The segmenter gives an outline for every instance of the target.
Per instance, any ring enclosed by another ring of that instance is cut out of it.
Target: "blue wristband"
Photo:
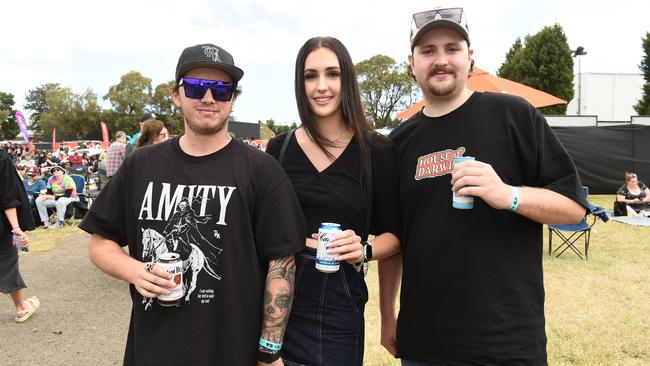
[[[510,186],[512,193],[512,201],[510,206],[508,209],[509,211],[514,212],[518,209],[520,200],[519,197],[519,193],[518,188],[514,186]]]
[[[281,350],[282,344],[281,343],[277,343],[271,342],[261,337],[260,336],[259,345],[265,348],[274,352],[277,352]]]

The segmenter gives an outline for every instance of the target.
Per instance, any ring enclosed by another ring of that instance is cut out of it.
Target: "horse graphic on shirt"
[[[223,278],[216,273],[205,259],[205,256],[199,247],[194,244],[189,244],[191,250],[187,258],[182,261],[184,281],[183,286],[185,294],[186,293],[184,301],[189,302],[191,295],[196,288],[197,279],[199,272],[203,269],[212,277],[218,280]],[[163,253],[171,252],[169,243],[170,239],[159,233],[153,229],[142,229],[142,259],[147,262],[155,262]],[[144,298],[142,303],[146,303],[145,310],[149,309],[153,300]]]

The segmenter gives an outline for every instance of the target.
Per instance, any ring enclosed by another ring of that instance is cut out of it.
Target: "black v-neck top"
[[[360,236],[365,232],[367,204],[362,188],[360,149],[353,139],[338,158],[321,172],[316,169],[297,142],[295,134],[293,134],[281,163],[292,183],[298,198],[306,220],[306,234],[317,233],[320,224],[324,222],[340,223],[343,230],[352,229]],[[372,182],[372,213],[370,233],[376,235],[389,231],[399,237],[400,223],[400,211],[397,181],[397,157],[392,143],[382,136],[373,134],[371,138]],[[277,159],[283,142],[288,134],[284,133],[270,140],[266,151]]]

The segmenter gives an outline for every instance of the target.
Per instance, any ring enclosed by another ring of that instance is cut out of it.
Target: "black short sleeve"
[[[304,245],[305,231],[304,218],[294,191],[286,174],[274,159],[268,159],[268,163],[260,167],[257,172],[259,176],[257,182],[265,182],[263,192],[258,196],[254,227],[256,241],[261,257],[268,260],[280,258],[300,251]]]
[[[127,199],[126,194],[126,184],[131,159],[127,158],[123,164],[125,165],[114,175],[106,186],[101,191],[93,203],[92,208],[86,215],[79,226],[83,230],[92,234],[96,234],[102,237],[113,241],[117,243],[121,246],[127,246],[126,219],[125,203]]]
[[[576,168],[568,153],[547,123],[544,117],[536,110],[530,107],[534,114],[535,132],[537,139],[537,162],[538,170],[537,181],[534,187],[542,187],[548,189],[572,199],[586,208],[588,207],[587,197],[583,194],[582,184]]]

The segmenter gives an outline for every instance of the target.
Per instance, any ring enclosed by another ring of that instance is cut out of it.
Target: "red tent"
[[[468,79],[467,84],[468,89],[481,92],[485,91],[510,94],[519,96],[525,99],[537,108],[553,105],[562,104],[567,104],[567,101],[556,97],[552,95],[517,82],[489,74],[489,73],[479,68],[474,68],[472,76]],[[424,99],[419,102],[412,105],[397,115],[398,119],[403,120],[412,116],[424,107]]]

